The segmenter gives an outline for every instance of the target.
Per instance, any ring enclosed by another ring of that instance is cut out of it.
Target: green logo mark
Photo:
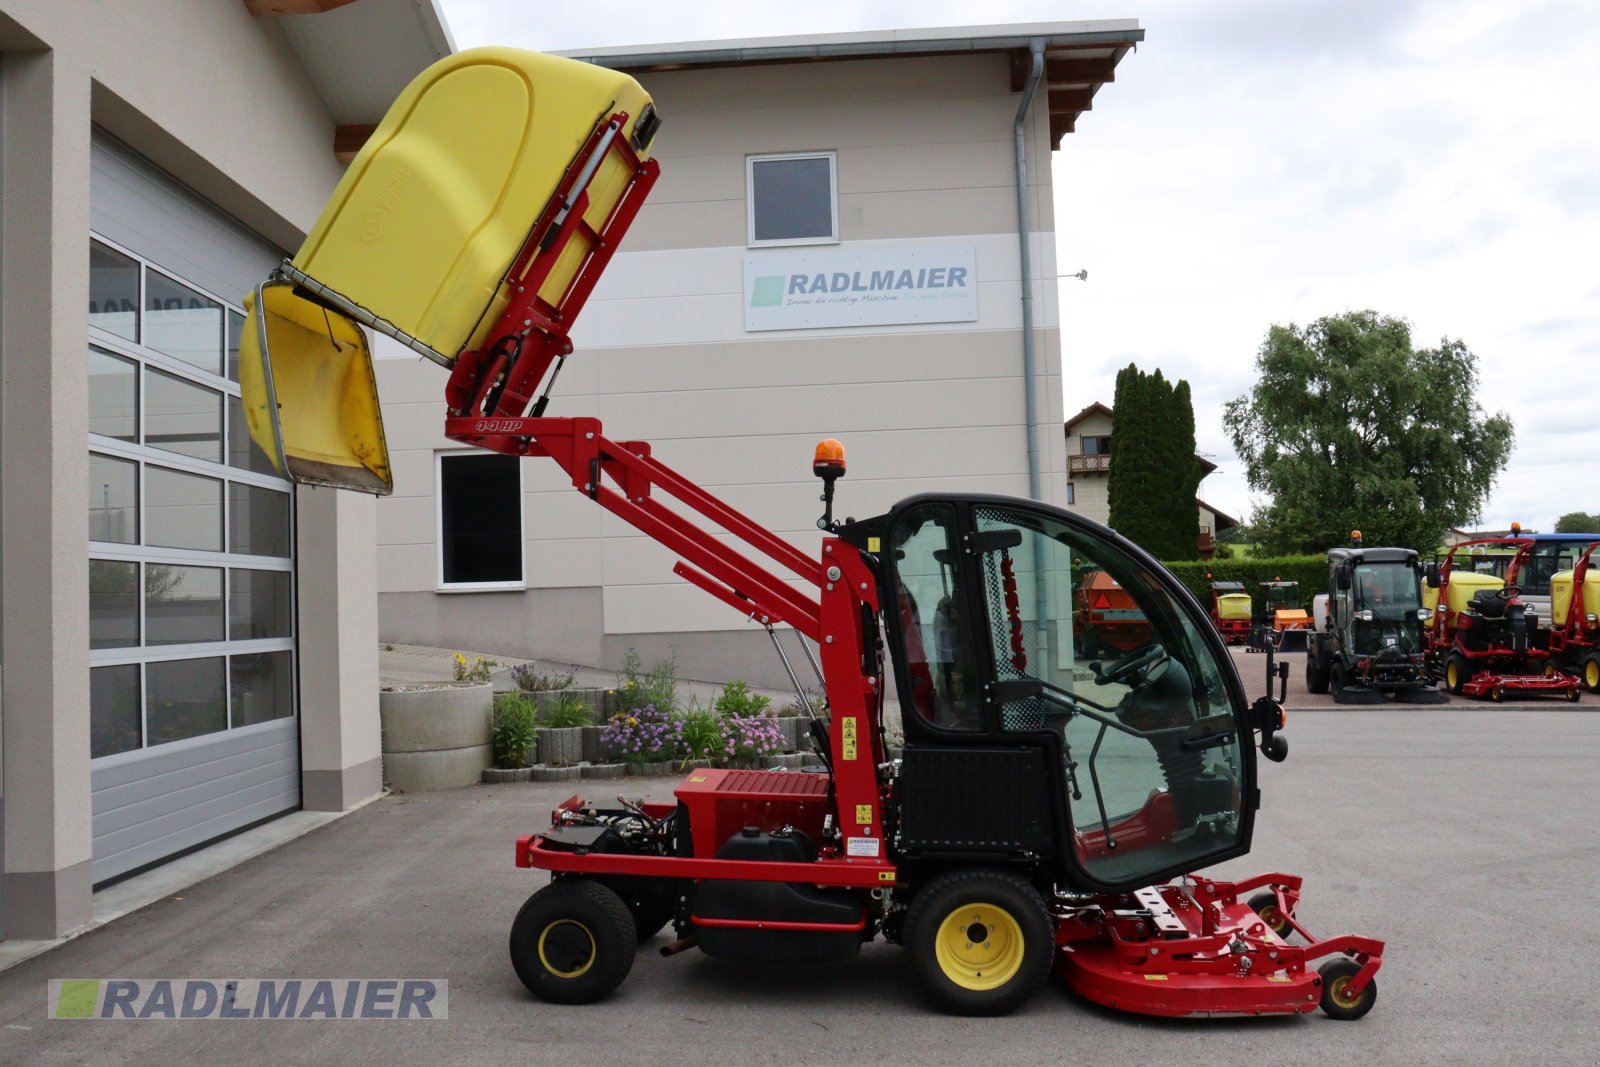
[[[55,1019],[87,1019],[93,1017],[97,1004],[100,987],[99,980],[61,980],[56,1006]]]
[[[783,292],[786,275],[762,276],[754,278],[751,300],[751,307],[774,307],[781,306],[783,302]]]

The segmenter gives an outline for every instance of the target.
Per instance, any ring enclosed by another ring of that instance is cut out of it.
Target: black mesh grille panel
[[[902,851],[1027,851],[1041,853],[1053,851],[1052,816],[1044,750],[1040,748],[906,747],[902,768],[903,799],[900,846]]]

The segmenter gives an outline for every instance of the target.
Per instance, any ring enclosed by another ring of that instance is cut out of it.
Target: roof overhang
[[[557,54],[632,74],[707,68],[983,53],[996,53],[1008,56],[1012,92],[1021,92],[1031,68],[1031,53],[1036,44],[1043,48],[1052,146],[1058,148],[1063,135],[1074,131],[1080,115],[1092,108],[1092,100],[1103,84],[1113,81],[1116,66],[1145,36],[1136,19],[1081,21],[912,29],[750,39],[737,39],[566,51]]]
[[[395,99],[419,72],[456,49],[436,0],[242,0],[251,14],[274,25],[298,59],[336,126],[333,149],[347,163]]]

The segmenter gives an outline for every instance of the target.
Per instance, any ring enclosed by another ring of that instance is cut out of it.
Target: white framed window
[[[518,457],[483,451],[450,450],[436,452],[436,482],[438,591],[459,592],[525,589],[522,463]]]
[[[749,246],[837,243],[839,239],[836,167],[836,152],[818,152],[747,156],[747,210]]]

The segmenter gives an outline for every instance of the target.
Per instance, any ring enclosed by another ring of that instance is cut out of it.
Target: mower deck
[[[1560,673],[1519,675],[1497,674],[1482,670],[1463,685],[1461,691],[1463,695],[1476,698],[1487,697],[1496,702],[1502,701],[1507,693],[1546,693],[1558,695],[1572,703],[1580,699],[1581,680],[1577,677]]]
[[[1128,896],[1108,896],[1059,924],[1056,970],[1070,989],[1092,1002],[1123,1011],[1159,1016],[1309,1013],[1321,1004],[1331,1015],[1362,1002],[1382,961],[1384,942],[1351,934],[1317,940],[1295,918],[1301,878],[1272,872],[1236,883],[1191,876],[1170,884],[1147,888]],[[1297,932],[1306,944],[1290,944],[1285,937]],[[1329,956],[1320,972],[1307,965]],[[1241,897],[1252,890],[1264,890],[1247,901]]]

